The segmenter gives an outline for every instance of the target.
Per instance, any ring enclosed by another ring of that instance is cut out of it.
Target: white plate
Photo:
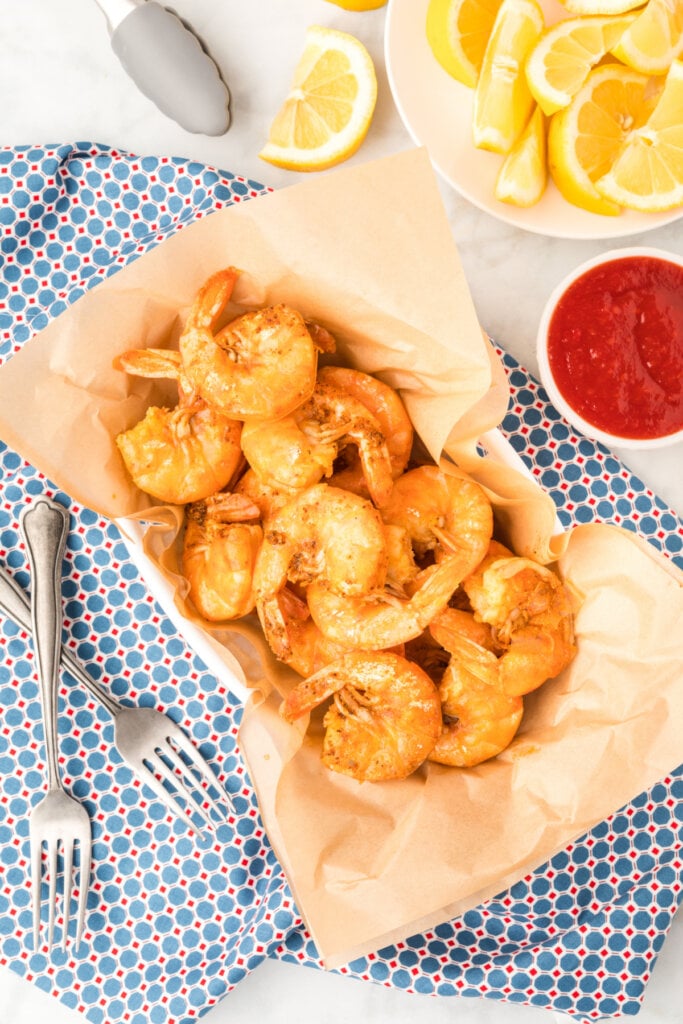
[[[428,0],[389,0],[385,34],[385,57],[390,86],[401,118],[415,143],[426,147],[436,171],[457,191],[476,206],[505,222],[547,236],[578,239],[614,238],[650,230],[679,218],[682,209],[655,214],[641,214],[631,210],[613,218],[591,213],[567,203],[551,182],[539,203],[528,209],[518,208],[494,199],[494,186],[501,160],[501,156],[474,148],[471,129],[473,90],[455,81],[440,65],[434,57],[427,41],[425,28]],[[549,25],[565,13],[555,0],[540,0]]]

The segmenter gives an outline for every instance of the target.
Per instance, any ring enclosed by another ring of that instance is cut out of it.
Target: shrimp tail
[[[177,380],[180,374],[181,358],[180,353],[175,350],[152,348],[146,349],[131,349],[119,355],[113,362],[113,367],[130,375],[147,378],[168,379]]]
[[[345,686],[347,679],[346,674],[341,669],[344,657],[325,666],[298,684],[287,696],[281,706],[280,713],[290,723],[310,712]]]
[[[287,620],[280,603],[279,594],[256,601],[256,608],[259,620],[271,649],[277,659],[286,663],[292,658],[293,652],[287,624]]]
[[[336,341],[334,337],[326,328],[314,321],[306,319],[305,325],[312,339],[315,346],[319,351],[327,353],[336,353]]]
[[[239,272],[235,267],[228,267],[213,274],[204,284],[198,292],[189,315],[185,330],[213,331],[232,294]]]

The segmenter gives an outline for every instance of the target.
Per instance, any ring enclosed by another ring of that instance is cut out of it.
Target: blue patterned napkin
[[[12,623],[0,619],[0,961],[97,1024],[184,1024],[202,1015],[268,956],[317,968],[318,959],[260,821],[255,797],[235,743],[242,707],[193,653],[154,601],[112,524],[58,492],[72,514],[65,588],[65,640],[84,664],[124,702],[159,707],[184,725],[233,794],[237,815],[205,843],[193,839],[135,779],[114,748],[111,718],[67,677],[60,691],[61,766],[70,790],[85,803],[94,823],[93,870],[84,942],[77,954],[55,951],[51,957],[32,951],[29,885],[28,815],[42,791],[42,730],[30,642]],[[462,917],[345,966],[341,973],[415,992],[482,997],[551,1008],[587,1022],[636,1012],[683,890],[683,767],[654,786],[515,886]],[[0,150],[0,358],[2,362],[86,290],[187,224],[212,211],[268,191],[260,183],[181,159],[138,157],[89,143],[68,145]],[[549,404],[543,390],[515,361],[501,351],[511,388],[511,406],[501,429],[554,500],[563,526],[594,521],[612,522],[641,535],[683,569],[683,523],[603,447],[575,435]],[[0,441],[0,559],[25,587],[29,578],[17,521],[27,495],[55,492],[54,485]]]

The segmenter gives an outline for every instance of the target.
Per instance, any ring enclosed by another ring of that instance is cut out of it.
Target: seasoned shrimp
[[[442,732],[429,756],[429,760],[456,767],[472,767],[497,755],[509,745],[519,728],[524,711],[522,697],[508,694],[499,684],[497,677],[497,646],[490,627],[475,620],[473,614],[447,607],[430,625],[430,631],[435,639],[451,656],[439,685],[443,722]]]
[[[384,529],[388,560],[386,585],[389,590],[399,596],[406,596],[409,589],[414,586],[420,571],[415,561],[410,538],[405,528],[384,523]]]
[[[243,460],[240,444],[242,424],[209,407],[202,399],[193,396],[187,382],[183,377],[177,352],[151,349],[126,352],[117,361],[118,367],[130,374],[147,377],[169,378],[178,381],[179,403],[174,409],[150,406],[141,420],[130,429],[117,435],[115,441],[130,476],[138,487],[163,503],[180,504],[200,500],[224,488],[232,478]]]
[[[242,475],[234,486],[234,492],[246,496],[259,508],[262,520],[266,520],[291,500],[292,496],[291,492],[270,486],[262,482],[253,469],[249,468]]]
[[[283,647],[286,651],[286,630],[277,596],[287,582],[307,585],[317,578],[326,591],[349,595],[366,593],[383,585],[386,576],[387,558],[383,526],[379,513],[368,500],[321,482],[297,494],[267,522],[254,573],[254,589],[260,621],[268,637],[281,636]],[[346,643],[342,636],[338,642]]]
[[[500,683],[509,694],[523,695],[537,688],[547,680],[556,676],[571,662],[576,652],[574,640],[572,601],[561,579],[552,570],[529,559],[515,556],[497,557],[495,551],[484,560],[483,566],[462,583],[476,617],[491,626],[496,640],[505,650],[499,661]]]
[[[357,446],[360,462],[369,493],[378,506],[386,501],[393,485],[392,466],[386,440],[378,421],[361,402],[329,384],[317,383],[311,396],[290,415],[277,420],[246,423],[242,435],[242,447],[248,462],[262,480],[274,487],[296,490],[305,488],[332,474],[334,462],[340,449],[349,445]]]
[[[277,418],[288,414],[312,393],[315,383],[317,364],[317,349],[303,317],[299,312],[283,304],[267,307],[243,314],[216,333],[216,328],[232,292],[239,271],[231,267],[213,274],[199,291],[181,335],[179,345],[184,371],[193,389],[211,405],[225,414],[238,419],[259,418]]]
[[[262,538],[258,507],[243,496],[225,492],[188,505],[186,511],[186,526],[182,559],[182,571],[190,586],[190,596],[199,613],[207,619],[215,621],[237,618],[249,613],[254,607],[252,584],[254,563]]]
[[[408,471],[396,480],[389,500],[382,508],[382,515],[386,523],[402,526],[408,531],[417,557],[421,559],[433,551],[437,559],[447,553],[456,553],[467,560],[462,563],[465,575],[474,570],[486,553],[493,529],[493,515],[490,502],[481,487],[469,478],[445,472],[437,466],[425,465]]]
[[[323,584],[314,582],[308,587],[307,598],[312,617],[323,633],[332,640],[349,643],[355,648],[363,650],[380,650],[395,647],[420,635],[434,616],[445,607],[462,578],[461,561],[456,557],[450,556],[422,571],[411,584],[412,596],[402,599],[388,589],[378,589],[362,595],[342,595],[333,592]]]
[[[290,588],[286,587],[278,595],[277,599],[284,624],[284,632],[277,632],[273,635],[266,634],[271,649],[275,655],[304,677],[308,677],[352,649],[348,646],[328,639],[318,628],[311,617],[305,600],[295,594]]]
[[[418,666],[395,654],[386,652],[351,652],[300,683],[288,696],[283,705],[282,714],[290,722],[308,712],[330,697],[334,698],[324,717],[325,738],[323,744],[322,761],[329,769],[361,781],[383,781],[405,778],[418,768],[429,755],[441,731],[441,713],[438,692],[433,682]]]
[[[397,479],[405,469],[411,454],[414,433],[412,424],[401,399],[393,388],[369,374],[353,369],[337,366],[324,366],[318,372],[318,383],[331,385],[363,404],[376,419],[386,442],[390,460],[392,477]],[[338,461],[344,463],[340,468],[337,464],[330,482],[335,485],[366,496],[370,494],[365,471],[357,451],[352,447],[341,449]]]

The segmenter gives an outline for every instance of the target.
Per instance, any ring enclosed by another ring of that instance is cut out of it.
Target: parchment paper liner
[[[532,480],[498,459],[478,455],[476,441],[502,419],[509,399],[502,368],[482,336],[428,159],[419,149],[370,164],[342,170],[210,215],[183,230],[95,288],[27,343],[0,371],[0,436],[72,497],[113,519],[133,538],[137,518],[155,523],[145,534],[142,565],[161,603],[175,601],[186,617],[201,625],[234,690],[252,689],[241,732],[242,749],[258,794],[263,820],[321,956],[329,967],[434,925],[499,892],[683,761],[681,665],[683,608],[681,574],[625,530],[590,525],[556,537],[554,507]],[[147,404],[175,398],[166,384],[129,380],[110,366],[115,355],[132,346],[173,345],[196,289],[211,272],[232,263],[244,269],[231,311],[283,300],[326,325],[339,339],[341,360],[378,375],[400,389],[423,442],[434,459],[446,451],[487,488],[495,506],[498,535],[518,551],[557,565],[583,599],[577,620],[578,656],[568,671],[527,698],[524,722],[512,746],[494,761],[465,772],[430,765],[403,782],[364,786],[324,770],[319,763],[319,717],[307,733],[285,725],[276,714],[280,696],[296,678],[269,655],[254,619],[208,629],[185,602],[176,572],[177,508],[154,508],[125,475],[111,439],[141,416]]]

